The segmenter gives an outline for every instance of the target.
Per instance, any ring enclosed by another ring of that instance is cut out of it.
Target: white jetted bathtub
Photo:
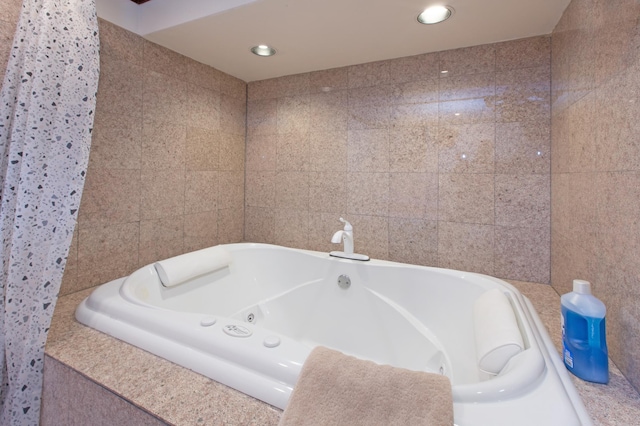
[[[374,260],[365,262],[331,257],[327,254],[268,245],[244,243],[218,246],[149,265],[124,278],[99,286],[78,308],[75,315],[80,322],[200,373],[275,406],[285,408],[301,368],[312,348],[320,344],[363,359],[410,369],[447,375],[452,383],[455,424],[463,425],[585,425],[592,424],[548,335],[529,301],[510,285],[496,278],[471,273]],[[503,306],[492,305],[487,295],[503,298]]]

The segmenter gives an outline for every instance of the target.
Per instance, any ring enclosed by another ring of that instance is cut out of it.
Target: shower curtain
[[[2,272],[0,276],[0,359],[2,386],[0,390],[0,425],[35,425],[39,423],[45,341],[60,286],[80,202],[89,154],[99,70],[99,43],[95,0],[24,0],[0,96],[0,219]]]

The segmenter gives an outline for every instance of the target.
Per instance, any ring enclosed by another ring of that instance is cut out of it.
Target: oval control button
[[[270,336],[266,337],[263,343],[265,347],[270,348],[274,348],[280,345],[281,341],[279,337],[275,336]]]
[[[208,327],[214,325],[217,321],[218,320],[214,317],[205,317],[200,321],[200,325],[204,327]]]
[[[248,328],[243,326],[237,325],[225,325],[223,328],[224,332],[229,335],[233,337],[248,337],[252,335],[252,331]]]

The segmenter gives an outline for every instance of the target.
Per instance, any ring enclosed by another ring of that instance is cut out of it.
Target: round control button
[[[226,325],[223,327],[223,331],[228,335],[234,337],[248,337],[252,335],[252,331],[248,328],[243,326],[229,324],[231,325]]]
[[[202,319],[201,318],[200,325],[204,327],[208,327],[214,325],[217,321],[218,320],[214,317],[206,317]]]
[[[274,348],[280,345],[281,341],[279,337],[275,336],[270,336],[266,337],[263,343],[265,347],[270,348]]]

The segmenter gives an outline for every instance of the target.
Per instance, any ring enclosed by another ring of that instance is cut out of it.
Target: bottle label
[[[564,347],[564,361],[566,365],[570,368],[572,368],[574,367],[573,362],[573,357],[570,351],[563,345]]]

